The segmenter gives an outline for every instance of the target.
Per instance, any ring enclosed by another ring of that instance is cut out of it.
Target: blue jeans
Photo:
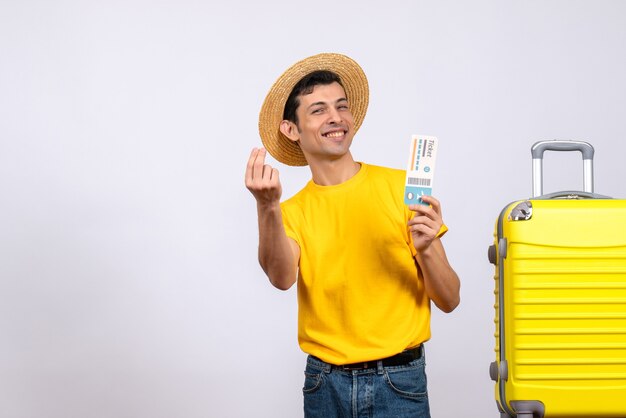
[[[423,353],[421,357],[403,366],[383,367],[381,362],[375,363],[373,368],[361,370],[343,370],[308,355],[303,391],[304,397],[304,418],[430,418],[425,369],[425,358]]]

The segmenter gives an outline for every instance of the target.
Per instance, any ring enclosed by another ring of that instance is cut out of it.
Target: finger
[[[427,216],[433,218],[437,215],[434,209],[430,206],[423,205],[419,204],[414,204],[409,206],[409,209],[415,212],[414,217],[417,216]]]
[[[264,148],[260,148],[256,157],[253,164],[253,180],[257,180],[263,177],[263,170],[265,163],[266,151]]]
[[[274,168],[267,164],[266,163],[263,167],[262,178],[263,180],[268,182],[272,180],[271,179],[273,169]]]
[[[439,200],[432,196],[428,195],[423,195],[425,196],[421,196],[422,201],[432,206],[435,211],[436,212],[440,214],[441,212],[441,205]]]
[[[417,225],[412,225],[409,229],[412,234],[417,234],[423,236],[429,236],[434,238],[436,234],[433,229],[423,224],[415,224]]]
[[[424,203],[416,204],[418,203],[411,204],[409,205],[409,209],[412,211],[417,212],[421,212],[432,209],[431,208],[430,206],[425,200]]]
[[[279,176],[279,171],[275,168],[270,168],[269,171],[269,177],[267,180],[267,184],[271,189],[280,190],[281,190],[281,186]]]
[[[438,222],[443,222],[443,221],[439,205],[439,202],[435,200],[434,202],[435,206],[415,205],[411,205],[414,206],[412,211],[416,212],[414,216],[426,216]]]
[[[412,218],[408,223],[409,228],[410,228],[417,225],[423,225],[433,230],[438,230],[438,226],[439,224],[437,221],[430,218],[426,216],[419,216]]]
[[[248,161],[247,163],[245,176],[246,184],[250,184],[253,178],[254,168],[254,163],[257,157],[259,151],[256,147],[254,148],[253,148]]]
[[[279,173],[278,169],[274,168],[272,168],[271,177],[270,179],[273,183],[278,184],[280,183],[279,178]]]

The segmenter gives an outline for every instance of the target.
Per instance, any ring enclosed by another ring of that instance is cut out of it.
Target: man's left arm
[[[423,196],[422,200],[429,205],[410,205],[409,209],[416,213],[408,223],[409,230],[412,235],[413,243],[417,253],[415,257],[423,276],[427,294],[439,309],[447,313],[455,309],[460,301],[460,281],[456,273],[449,264],[443,245],[438,235],[443,223],[440,202],[431,196]]]

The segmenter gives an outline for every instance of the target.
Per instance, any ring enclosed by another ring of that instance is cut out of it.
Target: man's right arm
[[[287,236],[284,228],[280,206],[280,199],[282,192],[278,171],[265,163],[266,150],[254,148],[252,152],[246,168],[246,186],[256,199],[259,231],[259,262],[270,281],[277,289],[287,290],[296,282],[297,268],[300,253],[300,249],[297,243]]]

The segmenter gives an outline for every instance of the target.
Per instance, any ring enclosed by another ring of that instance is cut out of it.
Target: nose
[[[337,108],[333,107],[332,107],[329,112],[329,123],[339,123],[343,121],[343,118],[341,114]]]

